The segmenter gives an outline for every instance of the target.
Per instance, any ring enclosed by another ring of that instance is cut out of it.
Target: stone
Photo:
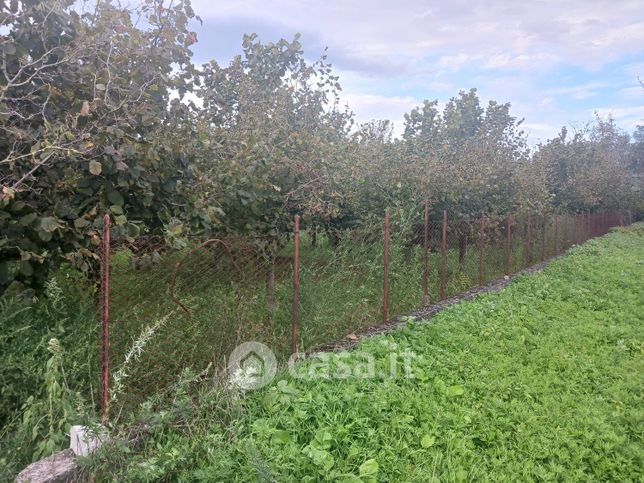
[[[66,449],[30,465],[20,472],[16,478],[16,483],[64,483],[77,480],[78,472],[78,467],[75,462],[75,455],[72,449]]]

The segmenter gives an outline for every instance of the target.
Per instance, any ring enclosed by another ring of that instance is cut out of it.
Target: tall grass
[[[69,445],[68,435],[69,425],[79,423],[80,414],[91,418],[97,398],[98,377],[97,373],[98,351],[96,310],[92,303],[91,285],[75,272],[63,270],[47,283],[46,293],[41,297],[9,295],[0,299],[0,385],[2,392],[0,402],[0,482],[9,479],[18,471],[37,458],[48,455]]]

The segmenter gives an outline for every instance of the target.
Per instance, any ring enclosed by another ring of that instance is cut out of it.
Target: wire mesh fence
[[[346,337],[395,316],[466,291],[556,255],[588,239],[605,234],[611,227],[632,222],[630,212],[569,213],[492,216],[433,213],[427,203],[414,212],[388,211],[383,218],[368,217],[344,226],[318,226],[296,221],[294,232],[277,244],[259,237],[183,238],[182,243],[171,247],[158,237],[141,237],[129,242],[109,241],[109,217],[105,221],[102,260],[102,402],[104,418],[127,411],[151,396],[162,396],[182,374],[206,374],[215,378],[225,366],[226,358],[239,343],[252,340],[265,344],[283,361],[294,351],[306,352],[317,346]]]
[[[142,238],[133,243],[110,246],[109,325],[109,404],[116,411],[133,407],[150,396],[169,388],[183,371],[215,374],[225,363],[225,357],[242,341],[250,339],[264,343],[280,353],[287,354],[290,350],[288,326],[275,322],[291,315],[291,258],[283,255],[269,256],[260,249],[261,243],[245,238],[201,239],[185,239],[185,247],[167,248],[152,238]]]

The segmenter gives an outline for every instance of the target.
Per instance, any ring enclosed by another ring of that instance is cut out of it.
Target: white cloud
[[[603,116],[610,114],[616,119],[637,115],[644,116],[644,104],[639,106],[625,107],[613,107],[596,109],[597,113]]]
[[[620,89],[619,92],[620,96],[628,100],[640,100],[644,99],[644,86],[638,84],[634,85]]]
[[[637,125],[644,125],[644,105],[638,105],[640,106],[620,107],[613,107],[601,108],[593,110],[600,116],[605,117],[611,116],[617,121],[619,125],[632,131]]]
[[[558,0],[548,0],[510,3],[506,0],[471,0],[433,1],[428,9],[426,0],[404,0],[396,2],[381,0],[331,0],[312,2],[297,0],[221,0],[215,3],[208,0],[194,0],[194,8],[203,18],[254,18],[320,37],[330,46],[332,53],[341,51],[364,60],[392,57],[397,59],[424,56],[445,56],[443,61],[452,65],[484,58],[489,66],[496,68],[521,68],[540,69],[560,61],[579,65],[594,66],[608,62],[625,53],[638,53],[644,40],[644,9],[640,0],[567,0],[564,5]]]
[[[558,133],[562,126],[558,126],[544,123],[523,123],[521,126],[528,136],[533,143],[544,142],[548,139],[553,138]]]
[[[363,123],[375,119],[388,119],[394,121],[394,136],[400,136],[404,130],[404,114],[410,111],[423,102],[409,96],[404,96],[400,97],[396,96],[390,97],[380,95],[351,93],[342,94],[342,100],[347,103],[352,110],[356,113],[356,119],[358,123]]]
[[[602,88],[608,87],[608,84],[604,82],[590,82],[585,84],[563,87],[548,89],[545,93],[551,96],[569,96],[577,100],[581,100],[596,96]]]
[[[489,69],[508,68],[534,68],[537,66],[549,65],[555,63],[560,60],[558,56],[553,54],[547,53],[525,54],[513,55],[509,53],[500,53],[485,59],[484,67]]]
[[[465,65],[469,64],[475,61],[479,61],[482,57],[481,55],[473,54],[461,53],[457,53],[459,54],[442,56],[437,60],[436,64],[439,68],[444,69],[456,69],[460,68]]]

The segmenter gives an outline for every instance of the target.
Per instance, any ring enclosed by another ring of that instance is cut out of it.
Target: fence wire
[[[276,247],[259,238],[228,237],[209,239],[198,237],[184,239],[182,246],[169,247],[160,237],[140,237],[133,241],[104,244],[109,264],[109,283],[104,280],[103,287],[108,313],[103,313],[103,326],[108,328],[103,351],[109,372],[103,371],[102,383],[112,415],[128,410],[152,396],[163,394],[185,371],[217,378],[225,367],[227,357],[240,342],[253,341],[264,343],[283,361],[291,354],[293,342],[298,351],[305,351],[354,334],[391,317],[456,295],[554,256],[590,238],[603,235],[613,226],[632,223],[630,212],[566,213],[455,216],[421,207],[413,213],[392,212],[380,219],[368,218],[341,227],[300,224],[298,235],[298,285],[294,286],[295,233]],[[293,318],[297,325],[297,336],[293,338]]]

